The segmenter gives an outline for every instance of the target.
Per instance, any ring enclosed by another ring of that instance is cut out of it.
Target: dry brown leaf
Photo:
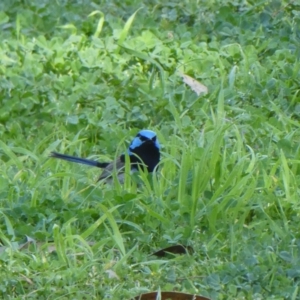
[[[113,279],[118,279],[119,281],[119,277],[113,270],[109,269],[110,270],[107,270],[104,272],[108,274],[108,278]]]
[[[157,251],[151,254],[151,256],[156,255],[154,256],[162,257],[166,256],[168,253],[177,254],[186,254],[189,252],[193,252],[193,248],[190,246],[185,246],[178,244],[179,245],[175,245],[164,248]]]
[[[208,92],[208,88],[204,85],[195,79],[185,74],[183,74],[179,75],[183,78],[183,82],[189,86],[192,90],[193,91],[199,96],[202,94],[207,94]]]
[[[25,281],[29,284],[31,285],[35,283],[31,280],[31,279],[26,276],[22,274],[19,275],[23,278],[24,282]]]
[[[166,300],[210,300],[210,299],[205,297],[193,294],[182,293],[178,292],[159,292],[161,293],[155,292],[152,292],[143,294],[137,296],[131,300],[155,300],[159,298],[159,299]]]

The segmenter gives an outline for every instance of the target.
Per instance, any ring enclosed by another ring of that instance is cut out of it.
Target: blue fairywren
[[[158,164],[160,160],[160,145],[156,137],[156,133],[150,130],[141,130],[136,136],[131,143],[127,151],[130,160],[131,170],[132,172],[137,171],[139,166],[142,169],[146,169],[149,173],[153,172],[155,168]],[[51,152],[50,157],[57,158],[68,161],[73,162],[84,164],[104,169],[102,173],[98,180],[106,179],[112,176],[113,169],[116,169],[118,173],[118,177],[123,181],[124,172],[125,168],[125,154],[123,154],[114,162],[99,162],[92,160],[66,155],[55,152]]]

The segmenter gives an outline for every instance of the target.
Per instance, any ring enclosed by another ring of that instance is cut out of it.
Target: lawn
[[[0,5],[0,282],[0,299],[127,299],[151,291],[176,291],[201,295],[214,300],[229,299],[300,299],[300,200],[300,61],[300,6],[297,1],[179,0],[168,1],[114,0],[93,1],[1,0]],[[125,151],[133,137],[143,128],[154,129],[162,146],[160,167],[156,176],[143,173],[126,177],[125,184],[96,182],[101,170],[48,158],[51,151],[106,161],[113,160]],[[187,246],[191,251],[183,255],[170,254],[164,257],[150,255],[160,249],[179,244]],[[183,81],[182,74],[190,76],[208,88],[208,93],[197,94],[192,86]]]

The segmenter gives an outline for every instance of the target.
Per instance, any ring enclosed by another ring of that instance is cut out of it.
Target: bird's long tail
[[[103,163],[92,160],[81,158],[73,156],[62,154],[55,152],[51,152],[50,157],[56,158],[72,162],[83,164],[100,168],[105,168],[110,164],[108,163]]]

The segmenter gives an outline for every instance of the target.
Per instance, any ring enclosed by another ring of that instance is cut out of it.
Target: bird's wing
[[[119,157],[117,160],[108,164],[106,168],[103,169],[103,171],[98,180],[99,181],[103,179],[106,179],[112,176],[112,172],[113,173],[115,169],[117,173],[121,180],[121,177],[123,177],[123,174],[125,170],[125,164]]]

